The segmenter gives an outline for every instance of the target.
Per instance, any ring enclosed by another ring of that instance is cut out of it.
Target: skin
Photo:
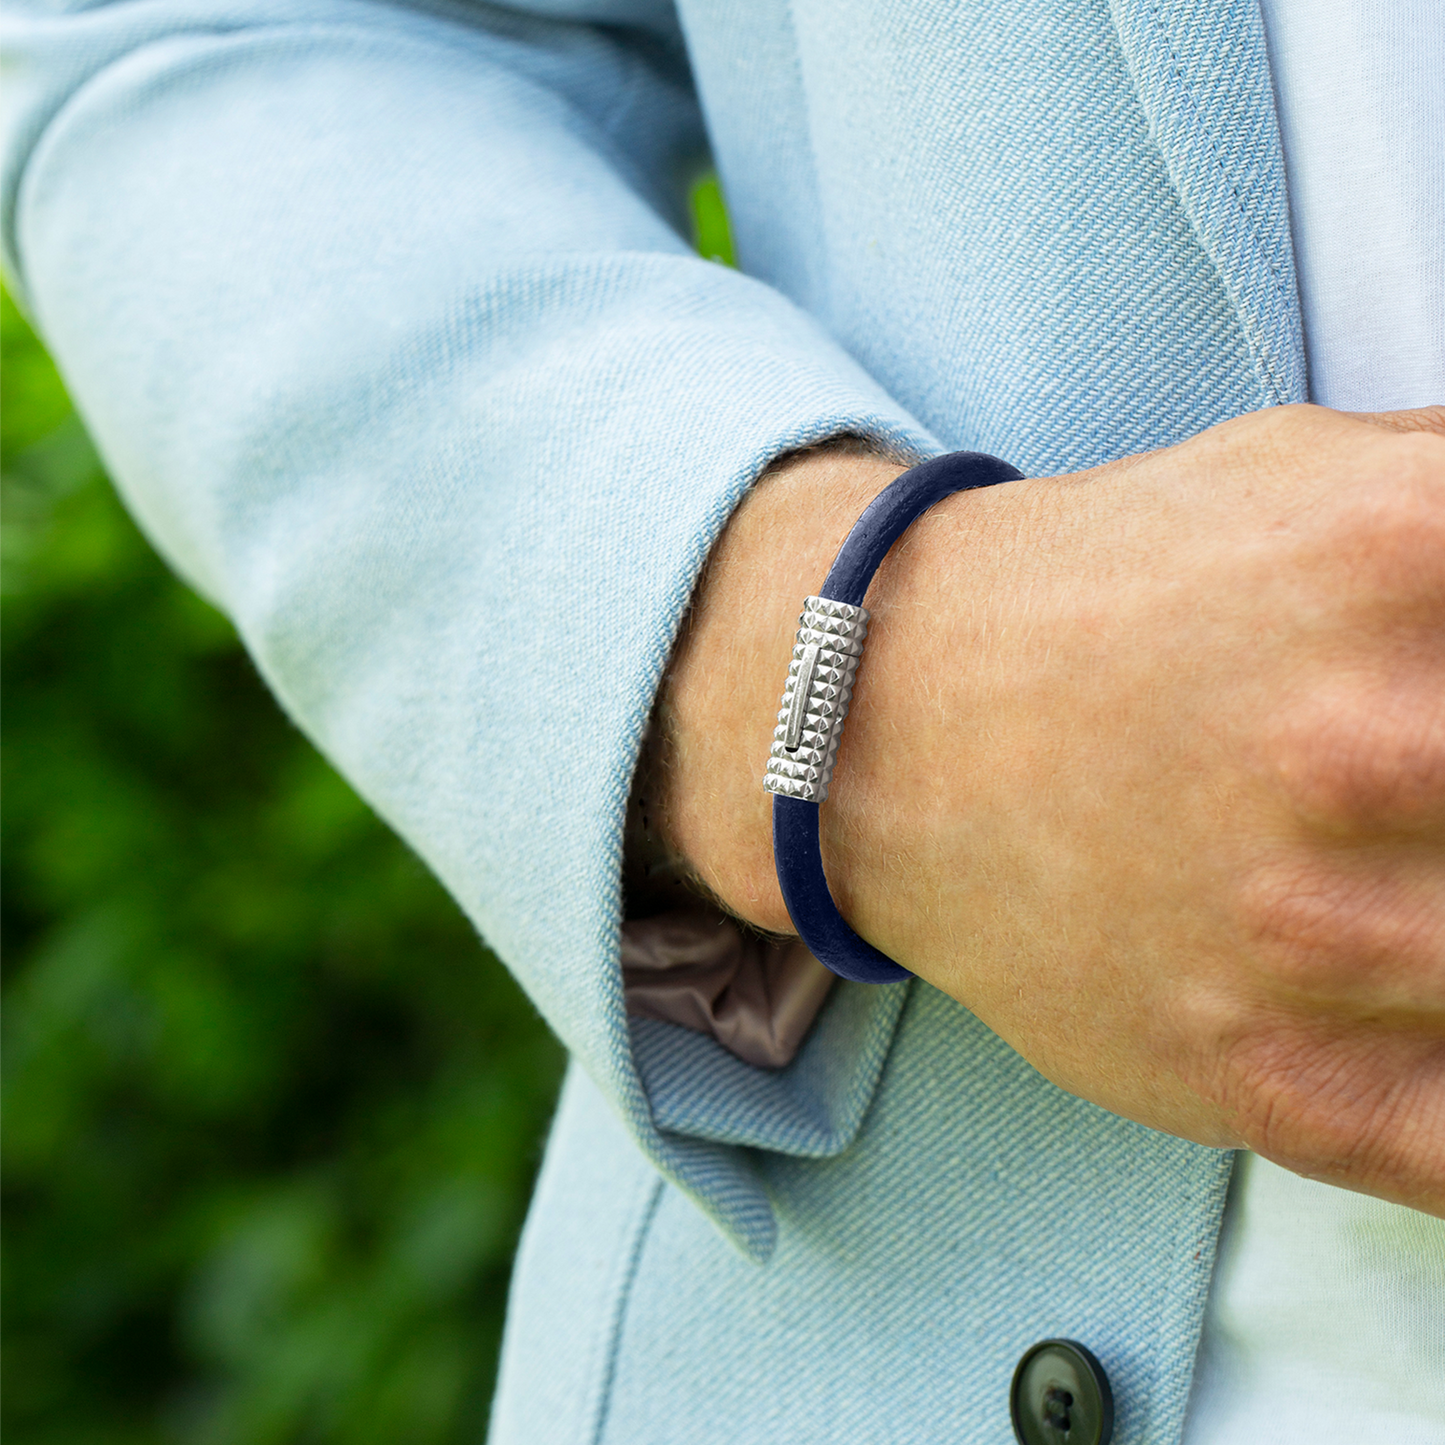
[[[1366,417],[1295,406],[1232,420],[1178,446],[1073,475],[1024,481],[950,499],[913,524],[869,590],[870,637],[822,825],[824,866],[842,913],[865,939],[968,1007],[1052,1081],[1119,1114],[1206,1145],[1248,1147],[1299,1173],[1445,1216],[1445,407]],[[901,468],[873,456],[812,452],[763,479],[717,544],[661,697],[661,833],[729,910],[766,931],[792,931],[773,871],[769,798],[760,787],[801,598],[816,590],[852,521]]]

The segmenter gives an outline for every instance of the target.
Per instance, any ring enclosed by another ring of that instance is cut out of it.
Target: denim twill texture
[[[496,1415],[497,1441],[1006,1440],[1002,1382],[1023,1346],[1050,1332],[1083,1336],[1117,1380],[1121,1445],[1172,1440],[1182,1414],[1229,1158],[1154,1135],[1059,1094],[950,1002],[919,985],[840,989],[795,1064],[774,1075],[745,1066],[699,1034],[625,1019],[617,962],[623,806],[644,720],[698,569],[732,507],[772,456],[847,429],[914,456],[969,447],[1047,475],[1172,442],[1225,417],[1305,395],[1285,198],[1259,20],[1251,0],[680,0],[542,0],[507,7],[330,0],[118,0],[72,7],[11,4],[3,225],[8,262],[132,508],[175,566],[230,612],[290,714],[434,867],[564,1038],[576,1061],[526,1240]],[[728,194],[744,276],[692,257],[681,233],[684,184],[707,135]]]

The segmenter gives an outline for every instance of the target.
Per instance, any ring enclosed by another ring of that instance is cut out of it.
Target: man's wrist
[[[801,599],[815,590],[859,513],[907,464],[880,456],[862,440],[848,438],[779,460],[740,506],[710,557],[660,695],[655,720],[656,829],[668,848],[728,910],[757,927],[774,932],[792,931],[772,861],[770,796],[760,786],[776,721],[777,699],[789,657]],[[844,898],[848,895],[846,858],[824,856]]]

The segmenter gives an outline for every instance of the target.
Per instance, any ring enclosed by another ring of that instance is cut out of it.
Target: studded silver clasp
[[[766,791],[818,803],[826,799],[869,620],[867,609],[814,595],[805,599],[763,784]]]

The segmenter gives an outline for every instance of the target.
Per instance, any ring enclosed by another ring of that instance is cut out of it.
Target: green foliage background
[[[225,620],[168,574],[117,502],[49,361],[7,297],[4,301],[4,811],[6,1435],[12,1443],[435,1442],[482,1438],[511,1257],[562,1065],[561,1051],[517,988],[431,877],[277,711]]]
[[[3,301],[3,505],[5,1160],[5,1427],[10,1445],[416,1445],[481,1439],[493,1382],[510,1262],[564,1061],[560,1047],[436,882],[278,712],[225,619],[172,578],[119,505],[47,355],[7,296]],[[733,258],[722,196],[710,178],[693,195],[698,250],[725,264]]]

